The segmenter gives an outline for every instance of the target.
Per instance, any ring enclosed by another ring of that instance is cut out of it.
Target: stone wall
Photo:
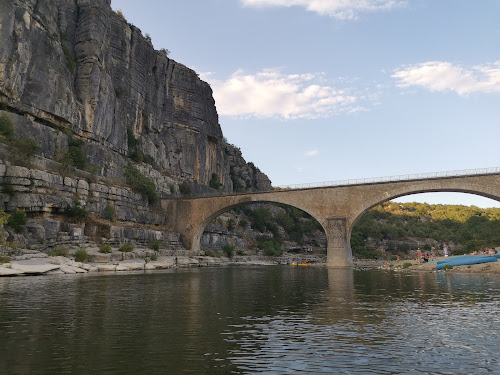
[[[35,248],[68,244],[78,244],[92,239],[99,241],[105,239],[116,245],[130,240],[146,246],[153,239],[162,240],[167,247],[173,249],[181,248],[180,235],[169,230],[165,225],[167,212],[160,211],[158,206],[151,205],[138,194],[123,186],[110,186],[109,182],[100,182],[87,178],[63,176],[58,173],[12,165],[7,162],[0,162],[0,182],[2,186],[0,197],[3,209],[8,212],[19,210],[26,212],[31,219],[27,224],[23,234],[19,235],[10,232],[11,240],[27,247]],[[65,216],[65,209],[74,206],[76,201],[90,214],[89,219],[84,221],[73,220]],[[113,207],[114,215],[113,221],[103,219],[102,214],[107,206]],[[3,237],[9,238],[9,234]]]

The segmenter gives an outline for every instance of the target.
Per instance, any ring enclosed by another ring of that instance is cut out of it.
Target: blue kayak
[[[499,253],[493,256],[489,255],[467,255],[455,257],[451,257],[437,262],[436,270],[442,269],[442,267],[447,265],[454,266],[470,265],[477,264],[493,262],[497,262],[499,257],[498,258]]]

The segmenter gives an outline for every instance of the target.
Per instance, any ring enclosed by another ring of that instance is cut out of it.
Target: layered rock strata
[[[18,133],[34,138],[41,147],[40,156],[54,158],[58,149],[66,149],[68,134],[86,141],[85,148],[89,162],[95,166],[99,175],[114,179],[121,178],[124,160],[132,151],[140,152],[159,173],[207,186],[215,174],[226,191],[232,191],[234,181],[252,189],[270,189],[270,181],[260,172],[249,176],[247,163],[242,158],[227,157],[228,146],[223,138],[210,86],[198,78],[196,72],[168,58],[166,50],[155,51],[149,37],[143,36],[140,30],[111,9],[109,0],[42,1],[30,0],[0,0],[0,109],[10,114]],[[137,144],[131,145],[130,139],[137,139]]]

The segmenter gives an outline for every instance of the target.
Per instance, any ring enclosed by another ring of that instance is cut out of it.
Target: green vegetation
[[[75,254],[75,261],[80,262],[84,262],[88,260],[88,254],[86,249],[84,248],[79,248]]]
[[[152,256],[151,254],[150,260],[152,261],[156,261],[158,260],[158,256],[157,254],[153,254]]]
[[[123,246],[120,246],[119,251],[124,252],[130,252],[134,250],[134,245],[132,243],[128,242],[125,243],[121,245]]]
[[[223,245],[222,249],[228,258],[232,258],[234,254],[235,248],[235,246],[228,243],[227,243]]]
[[[102,253],[111,253],[112,251],[112,249],[110,245],[106,244],[102,244],[100,247],[99,252]]]
[[[15,129],[12,121],[10,117],[4,114],[0,115],[0,142],[2,142],[13,147],[13,156],[15,159],[16,164],[29,167],[29,160],[36,152],[40,148],[38,144],[33,138],[24,137],[15,139]]]
[[[57,246],[53,248],[52,248],[50,252],[49,253],[50,256],[59,256],[68,257],[69,253],[69,251],[67,247],[61,246]]]
[[[351,246],[355,256],[366,258],[380,256],[374,249],[367,249],[365,245],[368,238],[378,244],[388,240],[400,240],[410,238],[431,239],[438,242],[453,242],[461,245],[461,249],[453,252],[455,254],[467,253],[474,250],[481,250],[487,247],[493,247],[500,246],[500,208],[481,209],[475,206],[445,205],[434,205],[415,203],[401,203],[388,202],[375,207],[363,215],[352,230],[351,239]],[[407,244],[397,248],[389,248],[388,251],[392,253],[406,253],[410,250]],[[429,244],[424,250],[430,250]]]
[[[203,251],[205,252],[205,256],[215,257],[219,258],[222,256],[219,254],[214,253],[212,250],[207,249],[207,250]]]
[[[4,114],[0,114],[0,141],[1,139],[9,141],[13,139],[14,138],[15,132],[13,124],[11,118]]]
[[[149,245],[150,249],[154,250],[155,252],[159,251],[161,245],[163,245],[163,241],[158,239],[154,239],[150,241]]]
[[[67,217],[72,218],[79,220],[83,220],[84,219],[88,216],[88,212],[85,208],[81,207],[81,203],[78,201],[74,201],[72,206],[67,206],[65,210],[64,209],[64,213]]]
[[[182,195],[190,195],[192,192],[192,190],[189,184],[185,181],[183,181],[179,186],[179,190]]]
[[[210,180],[209,183],[210,188],[218,190],[222,185],[220,181],[219,175],[213,172]]]
[[[114,207],[110,205],[106,205],[106,206],[103,211],[102,216],[102,218],[110,221],[114,220]]]
[[[2,264],[9,263],[11,259],[10,257],[0,256],[0,264]]]
[[[127,130],[128,152],[128,157],[132,160],[136,162],[140,163],[144,162],[151,165],[155,164],[153,157],[146,155],[140,150],[139,145],[139,141],[133,134],[132,130]]]
[[[9,216],[7,220],[6,225],[12,228],[16,233],[20,233],[23,231],[24,227],[28,220],[26,215],[24,211],[19,211],[19,210],[14,212]]]
[[[445,270],[444,271],[453,269],[454,266],[452,265],[447,265],[449,264],[442,266],[441,270]]]
[[[262,236],[257,239],[258,241],[258,248],[264,250],[265,255],[270,256],[280,256],[282,253],[281,245],[279,241],[273,238],[265,237],[266,236]]]
[[[406,262],[402,264],[402,268],[405,269],[409,268],[412,264],[408,262]]]
[[[0,243],[4,244],[3,243],[4,239],[3,240],[2,230],[1,230],[6,223],[7,223],[10,216],[10,215],[6,213],[2,210],[0,210]]]
[[[82,140],[76,139],[70,135],[68,138],[68,146],[67,150],[63,151],[59,149],[56,152],[56,160],[62,164],[65,169],[70,169],[75,168],[83,170],[87,166],[86,160],[86,156],[85,152],[81,147],[86,143]]]
[[[126,179],[128,185],[135,191],[141,194],[143,199],[148,201],[151,205],[158,201],[158,196],[156,192],[156,185],[152,181],[147,178],[137,169],[131,164],[128,164],[124,170],[124,175]]]
[[[34,139],[30,138],[22,138],[16,139],[11,141],[11,145],[15,148],[19,157],[23,160],[29,160],[31,156],[37,152],[40,148],[38,144]]]
[[[2,189],[2,193],[7,195],[12,196],[15,194],[15,190],[14,190],[13,186],[10,181],[6,180],[4,180],[0,185]]]

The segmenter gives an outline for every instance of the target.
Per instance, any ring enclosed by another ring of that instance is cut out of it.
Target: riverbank
[[[470,273],[493,274],[500,274],[500,261],[494,262],[470,265],[457,266],[444,270],[436,270],[437,261],[447,259],[451,258],[439,257],[434,262],[422,263],[416,260],[405,260],[397,262],[390,262],[379,267],[380,269],[409,270],[427,272],[436,272],[459,273]]]
[[[78,274],[96,272],[150,271],[179,268],[198,267],[210,267],[252,265],[264,266],[295,263],[307,259],[315,264],[324,264],[324,256],[317,256],[309,255],[305,258],[295,255],[276,257],[257,255],[236,255],[231,257],[217,256],[206,256],[203,251],[196,253],[185,250],[164,250],[156,251],[146,248],[139,248],[129,252],[122,252],[114,249],[109,253],[101,253],[97,247],[89,247],[85,249],[86,261],[80,261],[74,260],[79,248],[72,248],[63,256],[58,254],[53,256],[41,251],[22,249],[17,249],[0,246],[0,267],[0,276],[22,276],[64,274]]]

